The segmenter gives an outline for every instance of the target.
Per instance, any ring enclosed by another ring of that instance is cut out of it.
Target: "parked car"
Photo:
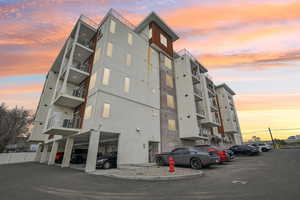
[[[96,164],[96,168],[99,169],[99,168],[101,169],[105,169],[116,168],[117,166],[117,152],[113,152],[105,155],[99,154],[98,153]]]
[[[230,161],[229,155],[223,150],[217,147],[210,145],[195,145],[197,146],[193,146],[200,149],[207,150],[209,152],[215,152],[219,157],[220,164],[224,162]]]
[[[265,143],[254,143],[250,145],[258,148],[260,152],[266,152],[271,150],[272,148],[269,144]]]
[[[230,161],[234,159],[235,158],[234,153],[233,151],[229,149],[225,149],[224,151],[228,154],[229,158]]]
[[[63,160],[64,152],[58,152],[55,157],[55,163],[61,164]]]
[[[230,146],[230,150],[231,150],[235,153],[233,154],[242,155],[250,155],[248,156],[254,155],[258,155],[259,153],[259,152],[258,148],[248,145],[235,145],[231,147]]]
[[[69,161],[73,164],[82,164],[86,163],[87,157],[87,149],[76,149],[72,152],[71,156],[71,160]]]
[[[184,148],[177,148],[170,152],[163,153],[159,154],[156,155],[156,163],[161,166],[164,165],[168,165],[168,159],[170,156],[173,157],[176,166],[187,166],[192,168],[193,169],[200,169],[203,167],[209,166],[211,165],[219,162],[219,157],[215,155],[209,154],[209,152],[201,149],[192,147],[188,148],[182,147]]]

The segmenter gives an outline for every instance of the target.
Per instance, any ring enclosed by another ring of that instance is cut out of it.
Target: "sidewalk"
[[[123,179],[138,180],[175,180],[189,178],[203,175],[203,172],[199,170],[196,170],[188,168],[181,168],[177,167],[175,168],[175,172],[173,173],[168,172],[168,167],[164,167],[153,165],[145,164],[147,165],[140,165],[120,166],[119,168],[115,169],[104,170],[102,169],[96,170],[96,172],[92,172],[91,174],[117,178]]]

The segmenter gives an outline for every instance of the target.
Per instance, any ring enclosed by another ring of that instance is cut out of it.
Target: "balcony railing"
[[[89,25],[96,29],[98,28],[98,24],[91,19],[85,16],[86,15],[81,15],[80,18],[80,20]]]
[[[203,97],[203,93],[202,93],[201,89],[194,87],[193,89],[195,94],[196,94],[201,97]]]
[[[80,117],[76,117],[72,119],[71,119],[57,115],[53,115],[49,120],[47,125],[47,129],[56,128],[69,128],[76,129],[80,128]]]
[[[205,116],[205,111],[202,109],[198,107],[200,106],[196,105],[196,113],[201,115],[204,116]]]
[[[81,70],[81,71],[88,72],[89,68],[89,67],[88,63],[80,64],[82,63],[73,63],[72,66],[74,68]]]
[[[93,49],[93,42],[90,40],[89,40],[79,37],[77,42],[82,45],[90,49]]]

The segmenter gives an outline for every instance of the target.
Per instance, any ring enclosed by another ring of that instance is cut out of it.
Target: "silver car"
[[[156,155],[156,163],[161,166],[166,165],[168,165],[168,159],[169,157],[173,157],[176,166],[186,166],[190,167],[194,169],[200,169],[203,167],[209,166],[213,164],[219,163],[219,157],[215,155],[210,155],[207,151],[198,149],[193,147],[187,148],[182,147],[184,148],[177,148],[170,152],[163,153],[159,154]]]

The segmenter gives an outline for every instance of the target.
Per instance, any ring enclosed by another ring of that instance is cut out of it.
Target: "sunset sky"
[[[256,130],[265,130],[269,127],[276,129],[300,128],[300,1],[292,0],[186,0],[91,0],[0,0],[0,102],[4,102],[10,106],[23,106],[34,111],[37,105],[46,74],[80,14],[84,14],[98,23],[110,8],[114,8],[126,18],[134,24],[138,24],[149,12],[154,11],[179,34],[180,38],[174,45],[176,50],[186,48],[196,56],[202,64],[208,68],[210,74],[217,84],[225,82],[237,93],[235,99],[243,135],[246,140],[255,135],[265,139],[269,139],[268,133]],[[274,137],[284,139],[291,135],[300,135],[300,131],[274,131]]]

